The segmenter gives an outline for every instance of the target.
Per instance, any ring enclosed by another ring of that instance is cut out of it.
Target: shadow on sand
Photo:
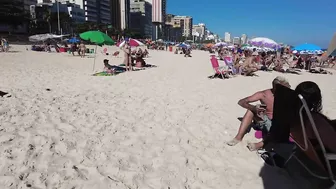
[[[274,167],[269,165],[265,163],[261,169],[259,175],[263,181],[264,189],[281,189],[285,188],[292,189],[302,189],[300,188],[309,189],[326,189],[332,187],[332,182],[328,180],[324,180],[314,177],[306,171],[306,169],[296,160],[292,158],[288,163],[285,168]],[[298,153],[297,156],[301,161],[316,173],[320,175],[325,175],[319,171],[315,164],[308,159],[303,156],[303,154]]]

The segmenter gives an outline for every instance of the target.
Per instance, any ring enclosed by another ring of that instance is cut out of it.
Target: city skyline
[[[333,7],[336,7],[336,1],[328,0],[322,4],[308,4],[302,0],[293,1],[285,0],[275,5],[266,0],[262,0],[255,2],[244,0],[238,2],[230,1],[224,1],[216,0],[211,3],[203,4],[198,4],[191,0],[178,1],[176,0],[170,0],[167,7],[169,13],[189,15],[193,17],[195,23],[206,23],[208,28],[219,35],[224,38],[223,33],[229,31],[233,37],[245,34],[249,36],[264,37],[270,38],[276,41],[291,45],[297,45],[305,43],[313,43],[327,49],[330,39],[336,31],[336,25],[332,24],[329,20],[336,20],[336,14],[333,14]],[[223,12],[221,7],[230,7]],[[202,14],[197,13],[202,9]],[[189,4],[193,4],[192,8]]]

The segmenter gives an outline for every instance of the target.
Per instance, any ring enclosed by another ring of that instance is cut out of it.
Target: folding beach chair
[[[336,160],[336,154],[328,153],[322,141],[314,120],[312,115],[304,98],[300,94],[296,94],[296,92],[288,88],[278,85],[275,94],[272,127],[269,136],[271,141],[265,140],[265,149],[268,151],[276,149],[277,143],[289,143],[288,136],[290,135],[295,144],[290,155],[284,162],[283,168],[287,166],[289,160],[294,159],[298,161],[307,171],[307,172],[316,178],[333,181],[333,186],[329,189],[336,189],[336,180],[331,165],[331,161]],[[322,175],[308,166],[297,156],[298,148],[302,150],[307,157],[322,171],[329,176]],[[306,130],[307,126],[305,124],[305,117],[309,122],[311,127],[316,138],[316,142],[318,146],[312,144],[312,141],[308,138]],[[295,123],[299,123],[299,132],[291,133],[291,126]],[[333,127],[330,125],[323,125],[327,127]],[[336,137],[336,130],[334,134]]]
[[[219,75],[223,78],[221,79],[227,78],[228,78],[228,77],[227,73],[228,75],[227,69],[223,68],[225,67],[220,67],[218,61],[218,59],[213,55],[210,60],[212,65],[212,67],[214,71],[214,75],[209,78],[213,78],[217,75]]]
[[[231,56],[227,56],[223,58],[225,59],[224,60],[225,64],[230,68],[228,69],[232,69],[231,70],[234,75],[238,73],[237,72],[233,65],[233,57]]]

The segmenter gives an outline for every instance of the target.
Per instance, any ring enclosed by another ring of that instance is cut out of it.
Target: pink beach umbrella
[[[143,46],[145,45],[141,42],[135,39],[129,38],[128,40],[131,47],[134,47]],[[119,47],[123,47],[125,44],[126,40],[123,41],[119,44],[116,45]]]

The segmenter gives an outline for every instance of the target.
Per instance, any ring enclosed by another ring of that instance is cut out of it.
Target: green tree
[[[68,13],[61,12],[59,13],[60,25],[61,29],[62,27],[63,33],[67,33],[71,31],[72,29],[73,22]],[[58,33],[58,13],[56,12],[49,13],[51,15],[47,15],[49,16],[49,21],[53,27],[54,28],[55,28]]]

